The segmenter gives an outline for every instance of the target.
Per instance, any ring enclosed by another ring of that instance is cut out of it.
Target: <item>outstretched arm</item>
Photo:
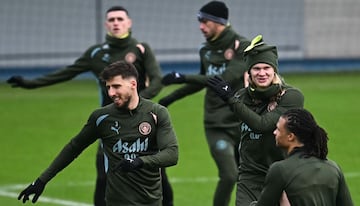
[[[187,84],[182,87],[174,91],[170,94],[164,97],[163,97],[159,100],[159,104],[160,104],[166,107],[173,103],[174,102],[187,96],[197,92],[203,89],[204,88],[202,85],[192,84]]]
[[[19,87],[29,89],[33,89],[37,88],[51,85],[70,80],[82,73],[89,71],[91,67],[91,63],[89,59],[89,54],[90,49],[87,51],[71,65],[57,70],[34,79],[27,79],[20,75],[16,75],[11,77],[6,82],[13,87]]]
[[[19,194],[18,199],[23,201],[23,203],[29,200],[30,195],[34,194],[32,201],[34,204],[42,193],[47,183],[58,173],[72,162],[83,150],[97,139],[96,131],[94,129],[92,121],[88,121],[88,122],[77,136],[76,136],[66,145],[64,147],[60,153],[56,157],[47,169],[31,184],[26,188]]]

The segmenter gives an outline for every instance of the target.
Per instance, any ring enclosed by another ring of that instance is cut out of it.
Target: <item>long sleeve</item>
[[[336,163],[330,160],[324,160],[313,157],[303,157],[301,151],[291,155],[287,159],[273,163],[268,170],[263,189],[257,203],[254,202],[249,205],[254,206],[277,206],[283,191],[286,192],[289,202],[292,206],[315,205],[338,206],[353,206],[352,200],[344,179],[343,173]]]
[[[338,194],[336,198],[336,205],[351,206],[353,206],[353,204],[351,196],[345,180],[345,178],[342,172],[339,167],[339,172],[340,176],[339,185]]]
[[[271,111],[264,114],[260,114],[254,111],[241,100],[235,96],[228,100],[231,108],[239,119],[247,124],[253,131],[270,132],[274,129],[277,121],[281,114],[287,110],[291,108],[299,108],[303,107],[304,103],[304,97],[302,93],[298,90],[293,88],[289,88],[282,97],[275,109]],[[246,95],[244,92],[239,95]]]
[[[80,74],[86,72],[91,71],[91,62],[89,58],[89,54],[92,49],[90,47],[87,51],[72,64],[63,68],[61,68],[53,72],[49,73],[37,78],[30,80],[25,80],[25,83],[30,86],[30,85],[34,87],[34,88],[39,87],[41,87],[51,85],[70,80],[74,78]]]
[[[243,77],[245,72],[247,71],[243,53],[244,49],[249,45],[249,41],[242,37],[238,37],[234,42],[242,42],[237,46],[233,46],[238,48],[233,50],[234,54],[233,53],[234,57],[230,60],[223,59],[223,64],[226,65],[226,69],[220,73],[211,71],[211,65],[209,66],[209,62],[206,61],[206,57],[201,58],[201,70],[200,74],[186,75],[186,82],[189,83],[198,84],[206,86],[208,78],[214,76],[215,74],[220,75],[225,81],[229,83],[231,87],[235,90],[237,90],[244,87]]]
[[[145,43],[142,43],[145,49],[144,54],[144,62],[145,72],[147,77],[149,81],[149,85],[141,91],[140,92],[140,96],[144,97],[145,98],[150,99],[156,96],[161,90],[163,86],[161,83],[162,75],[161,69],[159,64],[156,59],[154,54],[149,45]]]
[[[166,108],[161,106],[157,110],[157,131],[156,136],[158,147],[160,151],[156,154],[144,156],[141,157],[144,162],[145,166],[147,165],[151,167],[153,166],[160,167],[166,167],[176,165],[178,160],[178,145],[176,136],[175,132],[171,123],[170,116]]]
[[[187,96],[195,93],[203,89],[204,87],[202,85],[194,84],[185,84],[185,85],[174,91],[165,97],[163,98],[170,98],[174,101],[171,102],[174,102]]]
[[[94,120],[93,122],[90,117],[89,120],[83,128],[78,135],[71,139],[69,143],[65,145],[61,151],[55,158],[47,169],[43,172],[39,178],[43,181],[46,182],[50,181],[54,176],[70,164],[80,153],[97,139],[96,131],[94,125]]]
[[[280,168],[275,162],[269,169],[268,173],[265,180],[264,186],[261,193],[260,197],[257,203],[253,202],[255,203],[250,204],[250,206],[274,206],[278,205],[279,202],[283,191],[285,187],[285,183],[282,172],[281,170],[285,168]]]

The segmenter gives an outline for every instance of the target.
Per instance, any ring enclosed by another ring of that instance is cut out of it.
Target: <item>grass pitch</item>
[[[97,88],[94,80],[77,80],[35,90],[13,89],[4,83],[0,83],[0,113],[1,117],[0,125],[2,148],[0,152],[0,204],[9,206],[22,205],[16,198],[19,192],[37,177],[48,165],[65,144],[77,133],[86,121],[91,111],[99,105]],[[360,143],[360,134],[356,129],[360,120],[360,95],[360,73],[332,73],[328,74],[292,74],[284,75],[286,82],[300,89],[305,94],[305,107],[311,111],[320,125],[326,129],[329,135],[329,158],[333,159],[342,167],[355,204],[360,204],[360,153],[358,147]],[[212,205],[212,195],[215,188],[217,177],[217,170],[208,150],[204,135],[202,120],[203,114],[203,97],[203,91],[178,101],[168,107],[178,138],[180,149],[179,165],[166,169],[174,190],[176,206],[191,205],[199,206]],[[53,205],[90,206],[92,202],[95,179],[95,154],[97,144],[94,144],[82,153],[71,165],[61,172],[48,184],[37,205]],[[156,101],[178,87],[171,86],[163,89],[161,93],[154,99]],[[234,191],[231,206],[236,201]]]

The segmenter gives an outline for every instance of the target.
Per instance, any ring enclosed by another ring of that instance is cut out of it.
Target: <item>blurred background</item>
[[[106,9],[114,5],[121,5],[127,8],[133,21],[133,36],[140,41],[149,43],[162,66],[164,74],[173,70],[184,72],[198,72],[198,46],[205,40],[199,30],[199,25],[196,17],[197,11],[208,1],[202,0],[184,0],[180,1],[154,0],[149,1],[131,0],[120,1],[110,0],[35,0],[28,1],[18,0],[1,0],[0,13],[0,81],[5,79],[12,75],[17,74],[33,77],[72,63],[78,57],[91,45],[103,42],[105,38],[104,22]],[[278,46],[280,61],[280,72],[299,72],[360,70],[360,48],[358,43],[358,36],[360,32],[360,1],[356,0],[270,0],[239,0],[237,1],[225,1],[230,11],[230,23],[238,33],[251,39],[258,34],[262,34],[266,42]],[[89,73],[82,78],[92,78]]]

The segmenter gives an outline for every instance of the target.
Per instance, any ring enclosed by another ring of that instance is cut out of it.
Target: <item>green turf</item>
[[[88,115],[99,103],[97,90],[95,81],[73,81],[35,90],[13,89],[0,82],[0,114],[1,119],[0,126],[2,147],[0,151],[0,204],[8,206],[22,205],[15,197],[19,192],[23,185],[32,182],[50,162],[59,151],[79,130],[87,119]],[[360,142],[360,135],[356,129],[359,123],[360,109],[360,73],[347,73],[343,74],[312,74],[284,75],[286,82],[301,89],[305,96],[305,107],[313,112],[319,124],[323,126],[329,133],[329,157],[339,163],[345,174],[355,205],[360,204],[360,153],[358,149]],[[189,205],[211,205],[212,199],[217,177],[217,172],[206,145],[202,123],[203,107],[203,91],[178,101],[169,107],[180,145],[180,157],[178,165],[167,170],[173,186],[176,206]],[[47,197],[91,204],[95,177],[95,157],[96,145],[92,145],[79,156],[74,162],[51,181],[40,199]],[[171,86],[164,89],[155,99],[156,100],[174,90],[178,86]],[[36,205],[60,205],[40,202]],[[233,197],[231,205],[235,205]]]

